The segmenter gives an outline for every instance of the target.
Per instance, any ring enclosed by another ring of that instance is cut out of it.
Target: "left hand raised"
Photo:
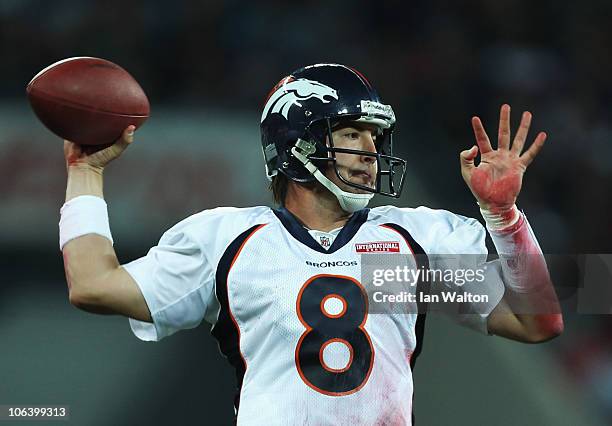
[[[472,123],[477,145],[460,153],[461,173],[466,183],[482,208],[493,211],[502,212],[512,208],[521,189],[524,172],[543,146],[547,136],[544,132],[540,132],[530,147],[521,155],[530,125],[532,116],[530,112],[523,113],[520,125],[511,147],[510,146],[510,106],[505,104],[501,106],[498,136],[498,148],[494,150],[484,129],[481,120],[477,117],[472,117]],[[480,150],[481,156],[480,163],[475,167],[474,160]]]

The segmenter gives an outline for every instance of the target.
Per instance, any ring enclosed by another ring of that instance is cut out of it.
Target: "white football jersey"
[[[140,287],[152,315],[153,324],[130,320],[133,332],[142,340],[158,340],[179,330],[196,327],[204,319],[213,325],[212,334],[218,340],[220,349],[235,369],[238,381],[237,420],[238,425],[411,425],[413,388],[412,369],[420,348],[425,315],[372,313],[368,308],[368,298],[361,279],[361,254],[369,252],[415,254],[463,253],[486,254],[485,231],[478,221],[444,211],[420,207],[415,209],[386,206],[356,212],[328,246],[318,241],[285,209],[273,210],[267,207],[214,209],[191,216],[167,231],[146,256],[124,266]],[[491,303],[496,305],[504,291],[500,287]],[[486,332],[486,319],[484,315],[476,326]]]

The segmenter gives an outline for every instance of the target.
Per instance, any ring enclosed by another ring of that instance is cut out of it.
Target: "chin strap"
[[[338,186],[326,177],[311,161],[307,156],[315,153],[315,148],[313,144],[302,139],[298,139],[295,145],[291,150],[292,154],[297,158],[314,177],[319,182],[326,188],[336,196],[342,209],[350,214],[366,207],[374,194],[357,194],[341,190]]]

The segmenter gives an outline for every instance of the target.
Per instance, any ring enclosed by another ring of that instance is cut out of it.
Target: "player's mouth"
[[[352,170],[351,173],[351,177],[353,178],[357,178],[359,184],[371,187],[373,187],[373,183],[372,174],[366,170]]]

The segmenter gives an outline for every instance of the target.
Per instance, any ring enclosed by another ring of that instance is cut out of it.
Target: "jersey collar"
[[[353,213],[328,250],[324,249],[309,233],[298,219],[289,211],[286,208],[282,207],[273,211],[287,231],[297,240],[312,249],[319,252],[327,254],[333,253],[350,241],[360,228],[362,224],[366,222],[369,213],[369,209],[363,209]]]

